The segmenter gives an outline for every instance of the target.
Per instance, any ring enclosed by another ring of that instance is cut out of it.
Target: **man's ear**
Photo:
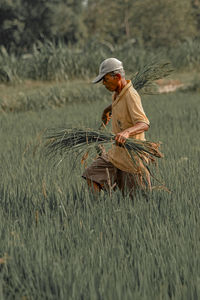
[[[121,74],[117,73],[115,76],[119,79],[117,80],[121,80],[122,76],[121,78]]]

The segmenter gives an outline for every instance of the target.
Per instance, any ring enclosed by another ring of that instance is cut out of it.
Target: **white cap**
[[[102,80],[104,76],[108,73],[122,69],[123,69],[123,65],[122,62],[115,58],[107,58],[109,59],[105,59],[100,65],[99,70],[99,75],[91,82],[93,83],[97,83]]]

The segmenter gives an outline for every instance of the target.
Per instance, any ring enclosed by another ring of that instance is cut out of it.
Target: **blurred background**
[[[153,57],[161,56],[168,59],[177,70],[186,70],[199,69],[200,63],[200,0],[161,0],[157,1],[145,0],[117,0],[113,1],[99,0],[51,0],[47,1],[15,0],[0,0],[0,81],[14,81],[18,78],[24,78],[48,80],[57,79],[66,79],[74,77],[93,76],[97,71],[100,61],[109,56],[116,56],[122,60],[131,73]]]
[[[37,0],[33,1],[29,0],[1,0],[0,11],[0,43],[6,47],[9,51],[26,52],[31,49],[36,42],[46,40],[46,39],[57,42],[61,40],[67,45],[77,45],[82,46],[89,41],[97,40],[110,46],[120,45],[128,42],[140,46],[156,48],[161,47],[171,48],[189,39],[196,39],[200,38],[200,0],[161,0],[157,1],[143,0],[117,0],[113,1],[99,0],[57,0],[41,1]]]

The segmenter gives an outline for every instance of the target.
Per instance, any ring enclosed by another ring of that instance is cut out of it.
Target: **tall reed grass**
[[[34,45],[32,52],[18,56],[14,54],[8,54],[5,48],[1,47],[0,52],[0,82],[14,82],[25,79],[42,80],[66,80],[76,78],[90,78],[96,75],[100,62],[107,57],[116,57],[123,61],[126,70],[129,74],[133,74],[153,59],[159,60],[161,57],[169,61],[176,70],[186,70],[199,69],[200,63],[200,42],[198,41],[187,40],[175,48],[171,49],[145,49],[130,43],[120,47],[111,45],[107,43],[102,43],[95,41],[86,43],[84,47],[80,48],[76,46],[70,47],[60,42],[58,44],[48,41]]]

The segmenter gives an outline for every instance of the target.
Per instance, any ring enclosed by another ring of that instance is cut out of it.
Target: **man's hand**
[[[111,112],[104,113],[104,111],[102,115],[102,120],[105,125],[107,125],[111,119],[112,115],[111,116]]]
[[[129,138],[130,134],[128,130],[125,130],[121,132],[116,134],[115,139],[117,144],[123,144],[125,143],[127,138]]]
[[[103,123],[106,125],[108,124],[111,119],[112,115],[112,105],[108,106],[108,107],[104,109],[102,116],[102,118],[101,118]]]
[[[123,144],[127,141],[125,140],[131,136],[133,136],[148,130],[150,126],[143,122],[139,122],[132,127],[128,128],[121,132],[116,134],[115,139],[117,144]]]

